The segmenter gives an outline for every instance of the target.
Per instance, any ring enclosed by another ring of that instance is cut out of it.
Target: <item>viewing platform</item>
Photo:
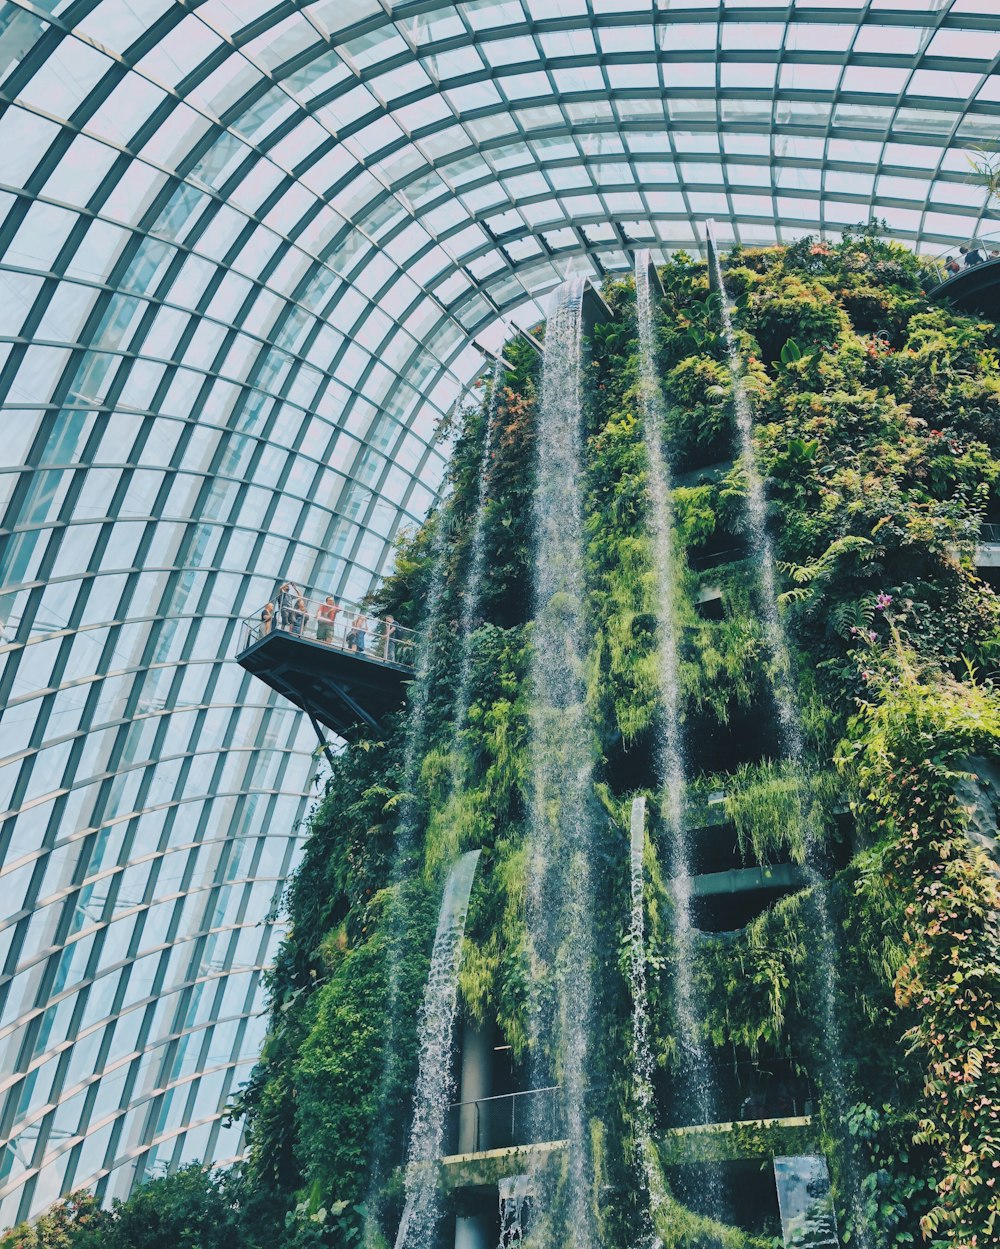
[[[563,1091],[559,1085],[453,1103],[449,1108],[447,1135],[449,1152],[440,1161],[443,1187],[447,1190],[476,1189],[496,1183],[498,1178],[509,1177],[546,1165],[552,1156],[560,1153],[567,1145]]]
[[[967,266],[932,289],[929,293],[930,298],[936,301],[946,301],[960,311],[983,316],[995,321],[1000,321],[1000,260],[986,260],[979,264]]]
[[[392,621],[373,617],[354,605],[340,605],[331,621],[325,595],[307,597],[297,596],[294,606],[268,613],[266,606],[243,621],[237,663],[322,725],[348,740],[364,726],[379,732],[385,718],[403,703],[407,683],[414,678],[416,634]]]

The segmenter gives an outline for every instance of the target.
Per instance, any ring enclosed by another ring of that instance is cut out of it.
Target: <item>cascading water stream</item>
[[[694,1122],[707,1123],[715,1121],[714,1077],[700,1030],[702,1016],[693,982],[693,958],[696,933],[691,920],[692,874],[685,816],[686,768],[681,711],[681,696],[672,515],[668,468],[661,448],[665,411],[656,362],[651,257],[645,249],[636,255],[635,276],[640,355],[643,434],[648,466],[648,485],[657,591],[658,635],[658,680],[663,722],[656,755],[663,816],[668,836],[673,899],[672,932],[675,955],[674,995],[685,1066],[677,1083],[685,1088],[683,1114]],[[644,1164],[653,1202],[660,1179],[647,1150]],[[633,839],[633,947],[635,951],[636,881],[635,843]],[[709,1194],[713,1207],[721,1206],[720,1195],[713,1191]],[[640,1010],[633,985],[634,1021]],[[637,1087],[641,1086],[640,1058],[637,1051]],[[638,888],[642,886],[640,857]]]
[[[742,466],[747,485],[746,510],[751,546],[760,579],[760,607],[767,645],[773,664],[772,686],[779,719],[782,746],[786,755],[794,761],[802,761],[804,745],[794,691],[791,660],[784,629],[777,606],[777,586],[773,545],[767,527],[767,505],[763,479],[758,467],[753,439],[753,415],[743,378],[737,343],[714,231],[709,223],[710,248],[715,279],[721,302],[721,313]]]
[[[636,1139],[641,1182],[645,1185],[649,1200],[643,1243],[648,1244],[654,1240],[657,1217],[665,1202],[661,1172],[654,1154],[653,1135],[655,1123],[653,1077],[654,1064],[649,1038],[649,1017],[646,964],[644,864],[646,803],[644,797],[636,797],[632,803],[630,833],[630,946],[629,971],[632,1000],[634,1110]]]
[[[443,1141],[443,1117],[451,1085],[446,1082],[447,1063],[436,1061],[443,1049],[450,1054],[456,999],[453,977],[449,1010],[444,1013],[433,995],[442,993],[441,965],[448,953],[439,921],[421,1021],[421,1057],[416,1088],[410,1150],[411,1171],[432,1156],[425,1152]],[[485,557],[485,495],[499,391],[499,362],[494,369],[483,452],[477,483],[476,515],[460,630],[462,658],[454,718],[453,758],[457,760],[459,735],[467,717],[472,664],[469,641],[479,601]],[[411,699],[411,712],[404,759],[404,788],[407,795],[414,793],[423,745],[433,644],[441,614],[444,586],[443,551],[451,534],[449,525],[440,525],[433,553],[433,574],[428,603],[428,638],[420,653]],[[417,1185],[408,1195],[396,1242],[399,1247],[436,1223],[436,1203],[426,1186]],[[400,822],[396,868],[401,874],[409,863],[415,835],[414,805],[408,797],[404,804]],[[390,1017],[394,1019],[398,990],[398,959],[393,957],[390,975]],[[452,768],[452,789],[461,782],[457,761]],[[447,1039],[436,1025],[447,1016]],[[384,1082],[387,1086],[393,1070],[390,1066]],[[453,871],[469,858],[466,854]],[[443,905],[440,922],[446,917]]]
[[[453,866],[446,881],[432,953],[431,965],[418,1024],[420,1050],[406,1176],[406,1201],[394,1249],[428,1249],[435,1240],[440,1213],[436,1164],[444,1152],[447,1109],[454,1093],[451,1061],[457,996],[457,982],[464,931],[474,877],[481,850],[464,853]]]
[[[584,544],[581,453],[581,388],[583,279],[571,279],[556,292],[546,331],[544,381],[538,424],[538,466],[535,497],[535,611],[531,659],[533,794],[530,822],[528,915],[532,989],[531,1031],[534,1086],[549,1082],[547,1056],[557,1063],[562,1093],[569,1161],[563,1218],[577,1249],[592,1249],[597,1244],[591,1204],[592,1170],[589,1151],[587,1062],[593,1026],[593,940],[595,823],[591,805],[595,745],[586,705]]]
[[[401,955],[409,933],[409,915],[399,897],[403,884],[411,870],[417,827],[416,808],[411,796],[416,789],[426,730],[432,658],[442,615],[445,583],[444,551],[450,535],[449,507],[442,505],[432,549],[432,572],[422,632],[419,639],[415,675],[410,687],[403,769],[404,800],[401,804],[390,883],[394,898],[390,905],[388,940],[389,949],[386,1015],[388,1022],[388,1033],[383,1048],[378,1103],[381,1112],[385,1108],[389,1092],[397,1078],[401,1056],[398,1037]],[[380,1133],[374,1145],[362,1233],[362,1249],[376,1249],[380,1242],[379,1195],[383,1179],[384,1141]]]
[[[817,982],[820,988],[825,1044],[825,1077],[835,1112],[844,1123],[849,1104],[841,1063],[842,1031],[836,1009],[838,978],[837,941],[829,912],[825,879],[822,871],[823,847],[806,807],[804,792],[805,744],[794,688],[791,657],[777,602],[777,585],[774,550],[767,528],[767,505],[763,480],[757,465],[753,436],[753,414],[743,377],[735,332],[714,228],[708,222],[710,261],[720,300],[742,466],[747,484],[746,504],[752,554],[759,572],[762,621],[773,667],[772,689],[779,722],[781,747],[794,769],[798,820],[803,834],[805,869],[817,935]],[[860,1249],[868,1249],[871,1243],[862,1211],[858,1179],[852,1175],[849,1195]]]
[[[500,1223],[500,1237],[498,1249],[516,1249],[524,1243],[525,1231],[525,1217],[529,1192],[530,1178],[527,1174],[500,1179],[498,1188]]]
[[[498,360],[494,366],[489,405],[487,409],[483,450],[477,479],[476,510],[460,624],[461,666],[455,703],[452,747],[453,767],[452,784],[454,788],[460,783],[459,752],[459,740],[466,723],[469,707],[472,672],[472,649],[470,640],[474,629],[480,602],[486,550],[486,524],[487,488],[491,461],[494,431],[499,404],[501,365]]]

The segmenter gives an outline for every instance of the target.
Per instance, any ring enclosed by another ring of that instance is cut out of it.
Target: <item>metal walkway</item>
[[[930,298],[936,301],[946,301],[960,311],[984,316],[994,321],[1000,321],[1000,260],[988,260],[979,264],[966,267],[937,286],[929,292]]]
[[[414,675],[416,635],[391,621],[373,617],[355,606],[337,606],[333,614],[324,597],[294,596],[289,602],[270,604],[244,621],[237,663],[309,715],[318,724],[349,740],[365,728],[381,732],[385,718],[402,704],[407,684]]]

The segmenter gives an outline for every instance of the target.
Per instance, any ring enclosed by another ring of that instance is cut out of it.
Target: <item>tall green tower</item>
[[[416,630],[401,708],[354,728],[314,816],[307,858],[290,892],[292,928],[274,971],[271,1037],[244,1099],[251,1135],[248,1191],[262,1243],[355,1244],[427,1249],[838,1246],[985,1246],[999,1237],[997,1104],[1000,975],[996,833],[1000,708],[993,682],[1000,632],[990,525],[1000,517],[1000,369],[996,326],[928,302],[933,275],[914,255],[864,230],[833,246],[807,239],[788,248],[740,249],[699,264],[680,254],[658,272],[640,255],[634,272],[594,289],[572,280],[554,293],[548,325],[510,340],[479,398],[452,414],[450,492],[424,527],[407,537],[370,613]]]

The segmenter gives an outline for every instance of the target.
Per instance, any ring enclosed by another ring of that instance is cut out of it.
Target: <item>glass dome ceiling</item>
[[[419,519],[436,496],[447,450],[435,440],[435,424],[513,327],[538,320],[548,291],[574,267],[599,276],[630,265],[634,247],[699,249],[710,217],[722,242],[767,243],[883,217],[891,234],[929,251],[999,230],[969,161],[1000,138],[1000,10],[996,0],[465,0],[317,0],[10,0],[0,6],[0,575],[0,706],[0,851],[6,912],[1,922],[0,1226],[84,1182],[116,1195],[157,1166],[239,1152],[239,1130],[222,1128],[221,1110],[254,1059],[262,1032],[260,972],[274,952],[276,900],[293,863],[313,767],[309,729],[229,662],[237,621],[287,576],[350,599],[364,594],[385,565],[398,527]]]

